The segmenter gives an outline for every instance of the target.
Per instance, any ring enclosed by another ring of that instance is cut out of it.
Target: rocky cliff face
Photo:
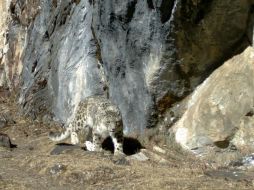
[[[108,96],[121,109],[126,133],[142,134],[145,128],[153,127],[164,118],[167,122],[163,122],[163,127],[171,126],[181,114],[173,112],[185,97],[186,97],[216,69],[232,56],[243,51],[252,41],[253,24],[252,13],[252,2],[248,0],[223,1],[215,0],[143,0],[113,1],[93,0],[68,0],[64,1],[56,0],[30,0],[26,1],[16,0],[9,1],[5,0],[1,8],[9,13],[0,15],[8,18],[5,33],[5,41],[0,62],[5,66],[0,73],[7,78],[1,85],[6,85],[19,92],[19,102],[24,112],[33,117],[45,114],[67,124],[72,116],[78,102],[88,96],[98,94]],[[227,66],[228,73],[235,66]],[[249,83],[252,77],[246,77]],[[231,115],[228,119],[231,124]],[[201,112],[199,107],[195,109]],[[237,86],[237,82],[232,82]]]

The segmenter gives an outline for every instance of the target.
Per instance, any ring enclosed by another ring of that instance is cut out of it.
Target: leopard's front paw
[[[87,150],[90,151],[95,151],[95,147],[93,143],[89,141],[86,141],[85,144]]]

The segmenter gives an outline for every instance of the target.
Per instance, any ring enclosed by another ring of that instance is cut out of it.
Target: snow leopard
[[[87,139],[92,136],[92,141],[86,141],[85,143],[87,151],[102,151],[102,144],[103,140],[110,136],[114,145],[114,154],[118,153],[123,154],[123,126],[122,117],[119,108],[115,105],[108,99],[102,96],[91,96],[80,102],[77,108],[74,119],[70,123],[64,132],[60,133],[56,133],[52,132],[49,133],[49,138],[54,141],[61,141],[71,137],[71,143],[75,145],[81,143],[82,139]]]

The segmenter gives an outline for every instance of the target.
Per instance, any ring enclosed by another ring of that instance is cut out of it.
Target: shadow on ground
[[[140,149],[144,148],[138,140],[130,137],[125,137],[124,139],[123,148],[123,152],[127,155],[132,155],[137,153],[141,150]],[[109,137],[105,139],[102,144],[103,149],[110,151],[113,153],[114,151],[114,146],[112,141],[110,137]]]
[[[144,148],[138,140],[133,138],[127,137],[124,138],[123,148],[123,152],[127,155],[132,155],[137,153],[140,152],[140,149]],[[87,150],[83,147],[82,149],[81,147],[66,143],[58,143],[54,149],[52,150],[50,154],[53,155],[57,155],[69,150],[76,149],[80,149]],[[114,146],[112,141],[110,137],[109,137],[105,139],[102,144],[103,149],[109,151],[113,154],[114,150]]]

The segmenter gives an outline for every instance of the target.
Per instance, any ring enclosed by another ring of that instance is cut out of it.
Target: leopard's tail
[[[61,141],[66,139],[70,136],[71,132],[68,128],[63,132],[58,133],[60,132],[50,132],[48,136],[52,141]]]

